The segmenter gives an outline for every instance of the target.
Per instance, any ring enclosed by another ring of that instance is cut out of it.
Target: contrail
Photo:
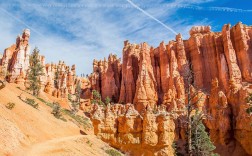
[[[9,12],[2,8],[0,8],[0,10],[1,10],[9,16],[15,20],[26,26],[28,28],[34,32],[38,34],[38,35],[43,37],[44,35],[39,32],[24,22],[11,14]]]
[[[147,12],[142,9],[130,0],[125,0],[129,3],[133,6],[133,7],[137,9],[150,18],[154,20],[170,31],[174,34],[177,35],[178,33],[168,26],[153,16],[151,15]]]
[[[213,11],[220,12],[234,12],[247,13],[251,13],[252,11],[252,10],[241,9],[237,8],[223,7],[202,7],[193,5],[179,4],[166,4],[168,5],[164,5],[168,8],[180,8],[184,9],[199,10]]]
[[[231,12],[243,12],[246,13],[244,12],[251,13],[252,11],[252,10],[247,10],[234,8],[224,7],[209,7],[211,8],[207,8],[211,11],[216,11]]]

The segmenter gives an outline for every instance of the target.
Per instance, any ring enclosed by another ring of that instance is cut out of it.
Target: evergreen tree
[[[79,103],[80,103],[81,91],[81,85],[80,80],[77,84],[76,89],[76,94],[75,92],[76,98],[76,102]]]
[[[101,96],[99,92],[95,90],[93,90],[92,93],[93,98],[92,98],[91,102],[92,104],[96,104],[104,106],[104,104],[101,99]]]
[[[111,99],[107,96],[105,99],[105,104],[108,105],[111,101]]]
[[[41,64],[39,57],[39,50],[36,46],[35,48],[30,56],[30,64],[28,76],[29,84],[28,90],[32,91],[32,93],[34,96],[38,96],[39,92],[41,88],[41,84],[40,77],[44,75],[43,70],[43,66]]]
[[[59,89],[59,83],[58,85],[59,81],[59,71],[58,66],[55,73],[54,84],[55,88],[58,89]]]
[[[77,112],[80,105],[81,90],[81,86],[80,82],[78,82],[76,87],[75,96],[75,100],[73,100],[71,101],[73,109],[73,113],[75,114]]]
[[[186,84],[187,84],[186,89],[186,97],[187,95],[186,111],[187,115],[185,121],[187,125],[187,131],[186,150],[187,154],[190,156],[196,155],[197,156],[208,156],[208,154],[213,155],[213,152],[212,152],[215,148],[207,134],[205,130],[205,126],[203,125],[202,120],[204,115],[200,113],[198,113],[197,108],[198,110],[197,105],[202,99],[203,94],[200,94],[201,90],[197,90],[197,86],[194,85],[194,81],[193,80],[194,74],[192,70],[192,65],[188,63],[188,65],[184,67],[185,69],[184,75]],[[195,102],[193,98],[199,95],[201,95]],[[194,92],[190,92],[192,87],[196,89],[195,90]]]
[[[192,118],[192,152],[194,156],[211,156],[215,155],[213,152],[213,151],[215,148],[215,147],[211,141],[209,137],[207,132],[206,131],[204,124],[202,123],[202,119],[204,115],[202,113],[198,113],[198,111],[196,111],[196,113]]]
[[[252,115],[252,93],[250,94],[249,95],[246,100],[247,100],[247,102],[249,106],[250,107],[246,109],[246,112],[251,115]],[[251,125],[252,127],[252,122]]]
[[[250,94],[249,95],[246,100],[247,100],[247,102],[249,106],[249,109],[248,107],[246,111],[248,114],[252,114],[252,93]]]

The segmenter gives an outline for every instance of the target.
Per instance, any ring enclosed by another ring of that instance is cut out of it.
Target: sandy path
[[[58,138],[35,144],[35,145],[32,146],[24,153],[20,155],[25,156],[73,156],[91,156],[89,155],[96,156],[107,155],[104,150],[110,148],[109,146],[105,144],[94,136],[90,135],[78,135],[76,136],[72,136],[68,137]]]

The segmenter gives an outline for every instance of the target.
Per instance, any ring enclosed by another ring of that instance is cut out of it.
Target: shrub
[[[110,156],[121,156],[121,154],[117,151],[113,149],[108,149],[104,151]]]
[[[37,109],[38,109],[38,105],[39,107],[38,103],[36,103],[34,99],[26,98],[25,102],[29,105]]]
[[[67,122],[67,119],[63,118],[60,118],[62,121]]]
[[[6,108],[11,110],[15,107],[15,103],[10,102],[8,103],[7,103],[6,107],[5,105]]]
[[[97,90],[93,90],[92,92],[93,98],[97,100],[101,100],[101,96],[99,92]]]
[[[64,109],[63,108],[62,113],[65,113],[63,114],[67,115],[73,119],[75,119],[73,120],[77,122],[74,122],[74,123],[79,126],[83,126],[84,129],[89,128],[91,128],[92,127],[90,123],[89,124],[89,119],[82,116],[73,114],[70,110]]]
[[[48,102],[43,99],[39,97],[36,98],[48,106],[52,108],[53,108],[53,103]]]
[[[252,114],[252,94],[249,94],[249,95],[246,99],[249,106],[250,107],[246,109],[246,111],[248,114]]]
[[[72,95],[70,94],[68,94],[68,100],[71,101],[72,101]]]
[[[43,99],[39,97],[37,97],[37,99],[44,103],[45,103],[47,102]]]
[[[3,80],[2,82],[0,79],[0,85],[1,83],[0,88],[0,90],[4,88],[6,86]]]
[[[93,144],[89,141],[91,140],[86,141],[86,143],[90,146],[91,148]]]
[[[120,101],[122,102],[119,102],[119,104],[124,104],[122,105],[127,104],[123,101]]]
[[[53,103],[53,108],[52,113],[56,118],[60,118],[62,116],[61,112],[61,108],[59,104],[60,103]]]
[[[252,113],[252,105],[251,107],[246,110],[246,111],[248,114]]]
[[[71,103],[72,107],[72,113],[75,114],[78,112],[79,104],[79,103],[74,101]]]

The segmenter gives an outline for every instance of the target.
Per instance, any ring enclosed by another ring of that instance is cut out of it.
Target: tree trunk
[[[188,106],[187,110],[188,124],[188,155],[191,156],[192,156],[192,123],[190,113],[191,115],[191,104],[190,95],[191,97],[190,92],[190,86],[189,84],[188,91]]]
[[[188,152],[189,156],[192,156],[192,131],[191,118],[189,114],[188,117],[189,115],[188,122],[189,122],[188,125]]]
[[[196,148],[196,156],[199,156],[199,147],[198,138],[199,140],[198,135],[198,126],[197,128],[198,123],[195,128],[196,128],[195,131],[195,132],[196,146],[195,144]]]

